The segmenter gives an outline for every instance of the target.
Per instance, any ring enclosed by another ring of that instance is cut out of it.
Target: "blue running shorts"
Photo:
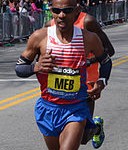
[[[95,125],[93,121],[90,113],[89,110],[87,103],[84,101],[81,102],[76,104],[69,104],[63,105],[57,104],[50,102],[47,101],[41,98],[39,98],[36,103],[35,108],[35,116],[36,122],[41,132],[44,136],[59,136],[66,124],[70,122],[80,122],[86,119],[87,119],[87,127],[90,128],[94,128],[95,126]]]

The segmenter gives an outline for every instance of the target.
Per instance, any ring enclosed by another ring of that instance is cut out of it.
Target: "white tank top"
[[[65,104],[76,103],[81,101],[86,100],[87,93],[86,78],[86,62],[85,51],[84,46],[82,33],[81,29],[78,28],[74,26],[73,36],[71,42],[67,44],[62,43],[58,38],[56,34],[56,27],[55,25],[51,27],[48,27],[47,50],[48,52],[51,48],[53,50],[52,51],[51,55],[55,56],[55,64],[58,66],[54,68],[52,72],[48,73],[48,75],[39,75],[38,77],[41,82],[42,98],[43,98],[49,101],[60,104]]]

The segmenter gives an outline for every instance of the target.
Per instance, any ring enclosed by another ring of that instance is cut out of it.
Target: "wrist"
[[[102,82],[104,87],[107,85],[107,79],[105,78],[100,78],[96,81],[101,81]]]
[[[40,72],[39,71],[39,63],[37,61],[34,65],[34,73]]]

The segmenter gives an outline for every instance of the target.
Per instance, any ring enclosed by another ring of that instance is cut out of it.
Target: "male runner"
[[[86,30],[83,31],[79,28],[73,26],[77,13],[79,9],[77,5],[77,0],[53,0],[51,9],[53,16],[55,20],[55,25],[51,27],[47,28],[43,28],[34,32],[29,39],[25,51],[21,55],[15,68],[16,72],[19,77],[28,77],[36,73],[38,80],[41,85],[41,98],[37,100],[35,108],[35,115],[38,126],[40,130],[43,134],[47,145],[49,150],[57,150],[61,149],[66,150],[77,150],[79,147],[81,141],[85,126],[90,126],[94,125],[87,103],[87,98],[86,74],[86,55],[91,52],[89,50],[93,53],[100,64],[99,78],[105,78],[107,82],[109,78],[110,73],[112,64],[111,60],[106,53],[104,53],[103,47],[101,42],[97,35],[93,33]],[[95,97],[96,94],[102,91],[103,87],[103,82],[99,79],[95,82],[94,89],[98,86],[100,91],[90,90],[89,95],[91,97]],[[32,63],[36,57],[38,55],[38,62],[35,64]]]
[[[115,52],[113,47],[110,41],[105,33],[104,33],[99,24],[94,17],[86,13],[81,11],[82,9],[82,8],[79,4],[79,8],[78,13],[76,16],[76,17],[74,25],[81,28],[82,29],[86,28],[88,30],[92,32],[95,32],[100,38],[104,47],[105,52],[110,56],[110,57],[114,55]],[[97,80],[99,78],[99,74],[98,70],[99,64],[92,53],[89,53],[87,61],[87,81],[88,89],[91,89],[94,85],[94,84]],[[94,148],[99,148],[102,144],[104,140],[104,136],[103,125],[103,120],[101,117],[97,116],[94,118],[95,123],[101,126],[101,130],[93,137],[92,142]],[[95,101],[93,101],[99,98],[100,98],[100,92],[96,92],[98,93],[94,96],[96,97],[89,97],[89,98],[88,102],[89,106],[92,116],[93,116],[94,111]],[[54,19],[53,19],[48,22],[47,22],[45,26],[47,27],[55,24]],[[83,137],[82,144],[85,144],[86,142],[86,140],[84,136]],[[107,83],[106,82],[103,77],[104,88],[105,87]],[[96,88],[94,89],[98,91],[98,87],[94,87]],[[78,3],[80,3],[80,0],[78,0]],[[51,1],[49,1],[50,3],[51,5]],[[86,132],[85,133],[86,135]]]

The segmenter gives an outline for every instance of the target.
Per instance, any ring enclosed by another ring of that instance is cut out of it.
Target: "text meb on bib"
[[[53,71],[49,73],[48,74],[48,92],[53,96],[69,100],[72,100],[76,98],[80,89],[80,69],[76,69],[60,67],[54,67]]]

